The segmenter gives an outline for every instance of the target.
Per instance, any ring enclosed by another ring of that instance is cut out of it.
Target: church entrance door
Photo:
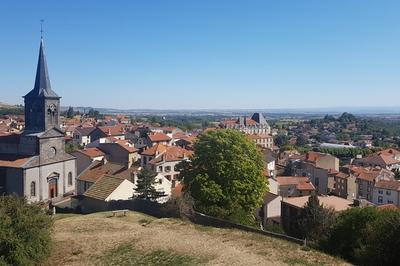
[[[49,198],[54,198],[58,196],[57,181],[57,179],[51,179],[51,181],[50,179],[48,183],[49,189]]]

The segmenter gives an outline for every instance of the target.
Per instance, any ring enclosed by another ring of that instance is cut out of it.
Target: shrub
[[[376,219],[369,222],[366,228],[364,240],[362,238],[363,245],[358,254],[357,263],[365,265],[400,265],[400,211],[396,210],[381,210]]]
[[[0,199],[0,262],[9,265],[30,265],[37,264],[43,261],[50,255],[51,247],[51,240],[50,231],[52,223],[51,217],[47,215],[39,206],[28,204],[25,199],[14,196],[2,196]]]
[[[321,248],[327,252],[349,260],[354,261],[357,253],[359,252],[362,247],[364,237],[366,233],[367,224],[372,221],[376,220],[379,215],[379,210],[374,207],[369,207],[365,208],[355,208],[349,209],[341,213],[337,218],[336,222],[331,231],[327,239],[321,243]]]

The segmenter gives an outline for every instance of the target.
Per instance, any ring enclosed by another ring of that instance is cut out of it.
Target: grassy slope
[[[52,256],[49,261],[48,265],[203,265],[342,265],[346,265],[343,261],[318,252],[313,250],[305,250],[300,246],[286,241],[231,229],[221,229],[196,225],[177,219],[158,219],[134,212],[130,212],[127,217],[110,217],[110,213],[99,213],[88,215],[59,215],[55,222],[54,238],[55,242]]]

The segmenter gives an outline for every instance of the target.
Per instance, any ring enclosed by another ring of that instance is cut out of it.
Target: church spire
[[[43,32],[41,28],[41,37],[40,44],[39,55],[36,74],[35,83],[33,90],[32,90],[24,97],[43,97],[56,98],[60,98],[51,88],[47,65],[46,58],[44,50]]]

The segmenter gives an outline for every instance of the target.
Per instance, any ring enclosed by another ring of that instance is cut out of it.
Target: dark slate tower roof
[[[40,46],[39,56],[38,60],[36,76],[34,88],[26,95],[23,97],[37,97],[56,98],[60,98],[51,88],[45,53],[44,50],[44,43],[42,38],[41,37]]]
[[[260,124],[264,125],[268,123],[267,122],[263,115],[261,114],[263,113],[254,113],[251,118],[253,120]]]

